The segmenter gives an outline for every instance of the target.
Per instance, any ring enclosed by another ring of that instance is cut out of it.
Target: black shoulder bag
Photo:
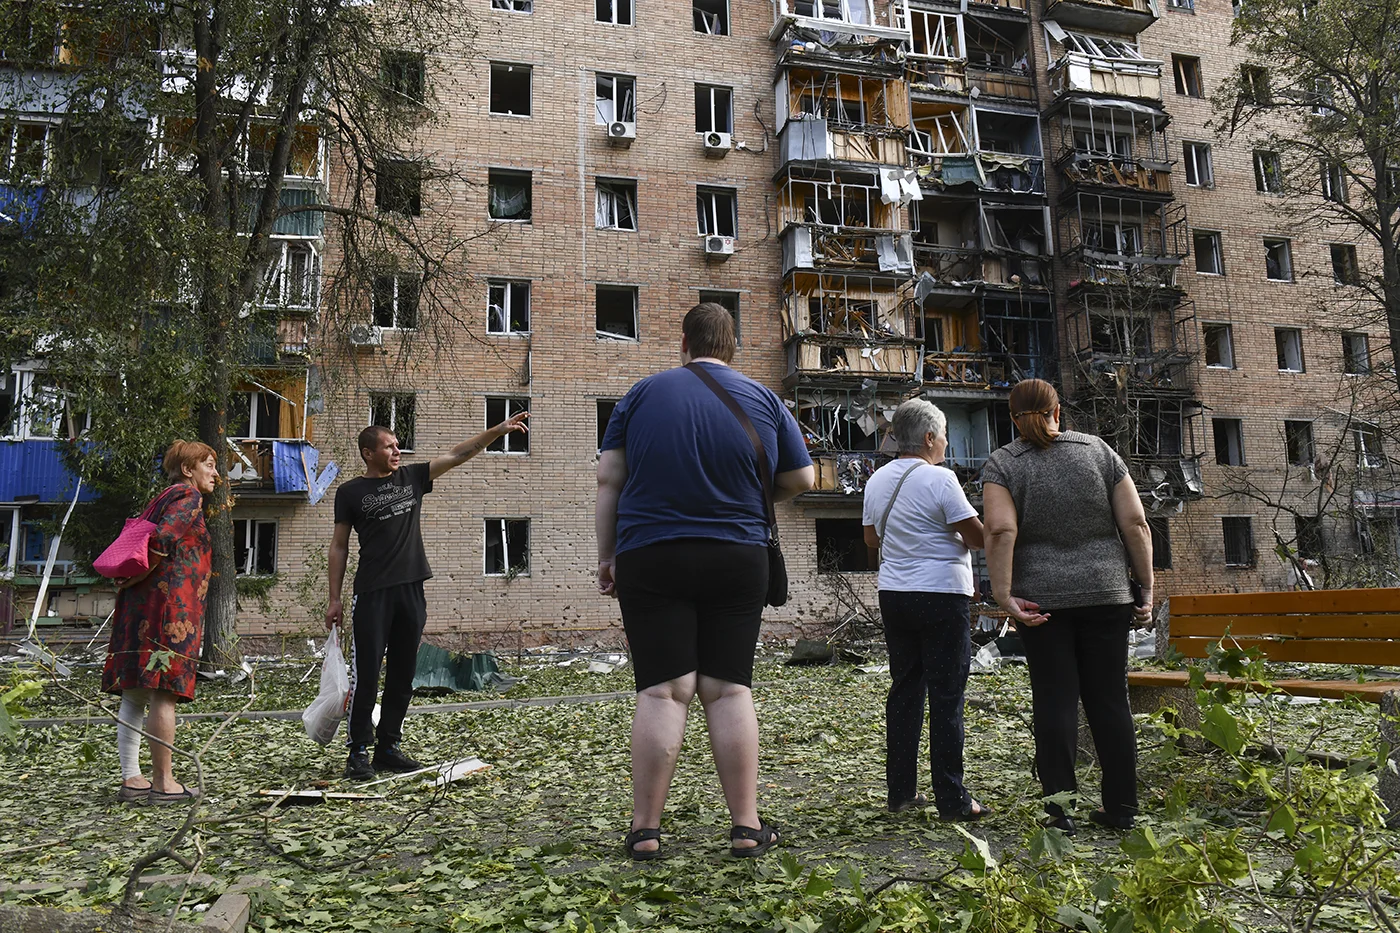
[[[760,487],[763,493],[769,530],[768,553],[769,579],[765,605],[779,608],[788,601],[788,578],[784,558],[781,551],[772,491],[772,474],[765,448],[751,420],[734,398],[702,366],[692,363],[685,367],[698,376],[705,384],[732,412],[747,434],[756,452]]]

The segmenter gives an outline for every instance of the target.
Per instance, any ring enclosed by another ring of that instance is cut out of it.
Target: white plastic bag
[[[330,632],[321,673],[320,688],[317,696],[303,713],[302,720],[308,736],[319,744],[328,745],[334,738],[341,722],[347,715],[347,705],[349,697],[349,682],[347,665],[340,645],[339,627],[335,626]]]

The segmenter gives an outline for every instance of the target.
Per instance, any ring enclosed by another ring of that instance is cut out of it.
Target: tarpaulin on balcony
[[[328,487],[338,477],[339,467],[333,460],[318,475],[319,451],[308,442],[297,440],[286,441],[278,440],[273,442],[273,471],[275,491],[279,493],[306,491],[310,504],[315,505],[323,498]]]
[[[959,157],[945,156],[942,162],[940,179],[945,186],[951,186],[971,183],[980,185],[984,180],[981,168],[977,161],[971,157]]]

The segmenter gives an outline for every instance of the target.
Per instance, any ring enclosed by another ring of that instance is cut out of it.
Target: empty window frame
[[[1321,517],[1294,515],[1295,531],[1295,544],[1297,556],[1304,559],[1319,560],[1323,557],[1325,544]]]
[[[1224,562],[1227,567],[1252,567],[1255,561],[1254,544],[1252,532],[1252,519],[1248,517],[1223,517],[1221,521],[1224,544]]]
[[[635,180],[597,178],[596,183],[595,214],[595,228],[625,231],[637,231],[637,184]]]
[[[532,217],[532,174],[528,171],[500,169],[489,169],[488,174],[488,216],[493,221],[530,222]]]
[[[235,571],[238,576],[267,576],[277,573],[277,548],[278,522],[273,520],[233,519],[233,535],[235,547]]]
[[[1214,188],[1213,162],[1211,145],[1207,143],[1187,141],[1183,143],[1183,162],[1188,186],[1207,188]]]
[[[728,0],[692,0],[694,31],[709,35],[729,35],[730,29]]]
[[[1284,192],[1284,183],[1280,157],[1277,152],[1262,150],[1255,150],[1253,154],[1253,161],[1256,184],[1256,190],[1261,193],[1279,194]]]
[[[638,288],[631,286],[597,285],[595,293],[595,326],[597,335],[601,338],[638,340]]]
[[[1171,543],[1168,519],[1164,517],[1149,517],[1148,522],[1153,552],[1153,568],[1161,570],[1172,569]]]
[[[0,178],[17,181],[24,179],[36,180],[42,178],[48,170],[51,151],[51,125],[47,123],[31,122],[0,122]]]
[[[697,232],[704,236],[714,235],[732,237],[737,237],[737,195],[734,188],[700,187],[697,190]]]
[[[1386,463],[1382,447],[1382,435],[1380,429],[1373,425],[1357,425],[1352,427],[1352,433],[1356,452],[1358,468],[1371,469],[1384,467]]]
[[[1199,98],[1204,96],[1202,83],[1200,59],[1196,57],[1179,55],[1173,55],[1172,60],[1176,94]]]
[[[1351,375],[1365,375],[1371,372],[1369,353],[1369,336],[1364,333],[1344,333],[1342,337],[1343,363],[1343,373]]]
[[[1323,160],[1320,164],[1320,194],[1326,201],[1342,204],[1348,203],[1348,188],[1345,167],[1342,163]]]
[[[527,14],[533,13],[533,0],[491,0],[491,6],[492,10]]]
[[[1315,79],[1312,91],[1308,96],[1311,101],[1310,111],[1314,116],[1327,117],[1335,114],[1333,107],[1335,100],[1335,88],[1330,78],[1326,77],[1319,77]]]
[[[732,89],[724,86],[697,84],[695,88],[695,130],[700,133],[717,132],[732,133]]]
[[[530,520],[522,518],[486,518],[484,524],[484,560],[483,571],[486,576],[502,576],[510,578],[530,575]]]
[[[1313,465],[1315,458],[1314,438],[1312,422],[1303,420],[1285,420],[1283,424],[1286,456],[1289,464],[1295,466],[1308,467]]]
[[[1067,50],[1098,58],[1115,58],[1135,60],[1145,60],[1139,49],[1134,43],[1123,39],[1112,39],[1101,36],[1092,36],[1082,33],[1066,32],[1063,44]]]
[[[530,402],[528,398],[514,397],[510,398],[498,397],[487,397],[485,401],[485,423],[482,430],[487,430],[515,415],[530,410]],[[495,440],[487,446],[486,451],[491,453],[514,454],[528,454],[530,432],[511,432]]]
[[[375,187],[375,205],[378,210],[417,217],[421,211],[422,165],[415,161],[389,158],[380,160],[376,166]]]
[[[272,260],[268,268],[264,304],[293,308],[309,309],[316,306],[319,295],[320,271],[320,256],[311,242],[274,238],[272,245],[274,251]]]
[[[394,273],[376,276],[373,285],[373,319],[376,326],[389,328],[410,329],[416,328],[418,324],[421,278],[415,273]]]
[[[275,439],[283,437],[282,429],[282,399],[272,392],[260,391],[239,391],[231,398],[227,420],[227,436],[238,439]]]
[[[416,395],[412,393],[372,393],[368,396],[370,401],[369,424],[386,428],[395,434],[401,450],[410,451],[414,448],[416,437]]]
[[[1202,328],[1206,365],[1212,368],[1226,368],[1233,369],[1235,365],[1233,352],[1232,325],[1221,323],[1204,323]]]
[[[531,332],[531,282],[523,280],[489,280],[487,292],[488,334],[526,334]]]
[[[1264,238],[1263,243],[1265,251],[1266,269],[1266,278],[1272,281],[1290,282],[1294,281],[1294,273],[1291,254],[1291,241],[1284,238]]]
[[[1329,244],[1329,251],[1335,284],[1344,285],[1360,285],[1360,279],[1355,246],[1348,244]]]
[[[383,85],[391,100],[408,101],[414,103],[423,103],[425,99],[426,75],[425,57],[423,53],[403,50],[385,50],[381,57],[381,68]]]
[[[1261,66],[1249,64],[1241,64],[1241,97],[1245,102],[1261,106],[1267,106],[1272,99],[1268,69]]]
[[[1214,231],[1206,231],[1196,230],[1193,234],[1193,251],[1195,255],[1195,267],[1197,272],[1203,274],[1224,275],[1221,233]]]
[[[600,398],[595,400],[596,408],[597,449],[601,451],[603,442],[614,410],[620,399],[606,399]]]
[[[489,112],[497,115],[532,116],[532,68],[528,65],[512,63],[490,62]]]
[[[1305,371],[1302,341],[1302,330],[1297,328],[1275,328],[1278,370],[1282,372],[1289,372],[1300,373]]]
[[[1194,0],[1167,0],[1167,5],[1169,9],[1182,12],[1194,12]]]
[[[633,25],[633,0],[595,0],[595,22],[617,25]]]
[[[1233,418],[1211,418],[1216,462],[1221,465],[1236,466],[1245,466],[1242,420]]]
[[[866,572],[878,570],[878,558],[864,541],[862,524],[859,518],[819,519],[815,520],[816,550],[818,573]]]
[[[595,123],[599,125],[608,125],[614,122],[636,123],[636,82],[634,77],[612,74],[598,73],[595,77]]]

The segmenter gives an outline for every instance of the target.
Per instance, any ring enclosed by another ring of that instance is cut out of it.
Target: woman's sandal
[[[169,793],[156,790],[153,786],[149,789],[148,803],[152,805],[166,805],[186,803],[192,802],[200,797],[200,793],[196,790],[182,784],[179,791]]]
[[[630,831],[625,837],[624,844],[626,853],[633,861],[644,861],[656,859],[661,855],[660,845],[661,833],[660,828],[644,828]],[[634,848],[639,842],[654,840],[659,844],[656,850],[639,850]]]
[[[994,810],[981,804],[975,800],[971,800],[961,811],[946,815],[940,814],[939,819],[946,822],[975,822],[988,818],[994,814]]]
[[[134,805],[142,805],[147,803],[152,789],[151,785],[140,787],[122,784],[115,799],[120,803]]]
[[[731,856],[737,858],[753,858],[763,855],[779,841],[778,827],[774,824],[769,824],[760,817],[760,828],[756,829],[744,826],[733,826],[730,833],[731,847]],[[731,844],[739,840],[752,840],[757,844],[750,847],[736,847]]]

